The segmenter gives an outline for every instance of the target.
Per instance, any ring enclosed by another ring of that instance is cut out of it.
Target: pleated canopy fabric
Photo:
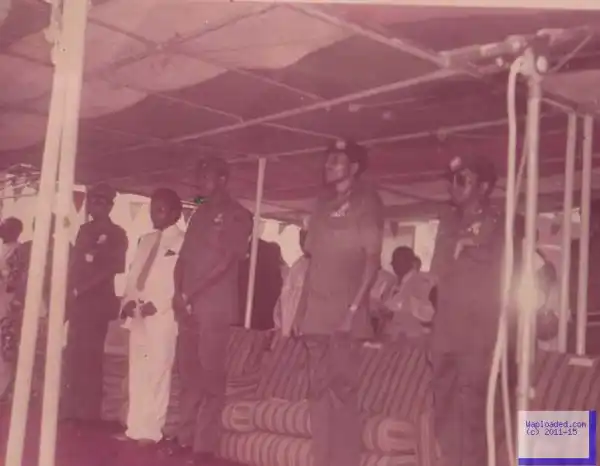
[[[304,216],[320,183],[320,154],[323,147],[336,138],[351,137],[370,146],[372,157],[369,176],[379,185],[390,216],[429,215],[446,195],[440,172],[453,156],[472,152],[493,157],[504,170],[506,154],[506,71],[494,66],[495,61],[472,55],[471,72],[445,62],[443,58],[518,34],[533,34],[543,28],[598,27],[599,14],[586,12],[337,5],[304,5],[182,0],[97,0],[91,9],[87,31],[78,159],[76,178],[81,184],[108,180],[121,190],[144,195],[158,185],[172,186],[188,199],[194,194],[188,170],[199,155],[217,155],[236,163],[231,184],[235,195],[252,205],[255,190],[257,157],[268,157],[263,213],[283,220]],[[53,73],[45,32],[49,19],[49,5],[37,0],[15,0],[0,30],[0,170],[18,162],[40,165]],[[542,191],[548,203],[560,201],[566,129],[565,114],[548,106],[542,122]],[[593,35],[582,42],[578,37],[551,51],[551,63],[565,62],[548,88],[564,102],[578,99],[556,82],[599,65],[600,41]],[[519,92],[521,115],[525,93]]]

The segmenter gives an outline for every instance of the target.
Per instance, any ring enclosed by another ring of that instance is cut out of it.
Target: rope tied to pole
[[[57,66],[58,54],[60,52],[62,24],[63,11],[63,0],[44,0],[51,5],[50,19],[48,26],[44,31],[45,39],[52,45],[51,56],[52,65]]]

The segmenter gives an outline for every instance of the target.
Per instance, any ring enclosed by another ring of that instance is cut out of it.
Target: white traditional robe
[[[172,367],[174,362],[177,334],[177,326],[171,304],[174,292],[174,269],[185,234],[175,225],[163,230],[158,251],[143,290],[137,289],[140,274],[157,238],[158,230],[142,237],[128,275],[123,304],[132,300],[140,303],[152,302],[158,311],[154,316],[140,317],[136,308],[136,318],[127,319],[124,326],[130,330],[129,345],[129,405],[126,436],[136,440],[144,439],[157,441],[161,440],[169,399]]]

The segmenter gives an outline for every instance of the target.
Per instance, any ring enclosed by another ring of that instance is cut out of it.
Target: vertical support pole
[[[488,384],[486,406],[486,429],[488,448],[488,464],[492,466],[496,465],[496,452],[495,433],[496,398],[498,375],[502,375],[502,396],[507,443],[507,450],[511,464],[514,456],[514,450],[512,438],[512,419],[508,394],[507,371],[507,351],[508,329],[508,306],[512,289],[514,269],[514,228],[515,214],[518,197],[517,150],[516,89],[518,75],[523,63],[523,58],[519,57],[511,66],[509,77],[507,101],[508,119],[508,149],[505,207],[504,244],[504,256],[502,266],[502,305],[497,338],[493,356]]]
[[[55,458],[58,415],[60,396],[63,339],[70,240],[70,218],[74,185],[74,174],[77,151],[78,130],[85,48],[85,36],[88,7],[88,0],[65,0],[63,6],[63,19],[64,29],[61,42],[66,48],[64,59],[64,70],[57,70],[67,75],[67,90],[65,96],[64,121],[58,177],[57,213],[56,231],[53,255],[52,280],[45,370],[39,458],[39,466],[55,466]]]
[[[260,158],[258,161],[258,171],[256,191],[256,197],[254,215],[254,220],[251,244],[250,264],[247,294],[245,313],[245,328],[250,328],[251,324],[253,303],[255,288],[257,260],[261,215],[261,208],[264,189],[264,182],[266,166],[266,158]]]
[[[584,117],[583,142],[583,156],[582,177],[581,200],[581,233],[580,240],[577,303],[576,336],[576,352],[579,356],[585,354],[586,348],[587,312],[588,279],[589,263],[590,223],[591,190],[593,138],[594,118],[588,115]]]
[[[39,192],[36,201],[35,227],[33,236],[31,256],[28,272],[28,282],[24,308],[16,376],[9,433],[4,466],[22,466],[22,459],[30,398],[33,367],[39,326],[39,312],[41,304],[52,212],[55,192],[62,132],[62,126],[67,85],[66,75],[62,72],[64,56],[64,52],[61,48],[56,55],[56,61],[42,164]]]
[[[537,237],[538,194],[538,177],[539,173],[538,160],[540,114],[542,93],[541,88],[541,77],[533,72],[529,79],[529,95],[527,107],[527,132],[528,136],[527,161],[527,172],[525,222],[525,238],[523,248],[523,265],[522,294],[522,307],[519,322],[519,332],[521,340],[518,373],[518,396],[517,405],[520,412],[528,409],[529,404],[531,381],[531,368],[535,338],[535,331],[534,318],[537,305],[534,291],[535,275],[534,262]],[[528,59],[535,63],[535,57],[533,51],[527,51]]]
[[[577,141],[577,116],[573,113],[568,114],[568,125],[565,170],[565,177],[563,207],[563,217],[561,249],[562,249],[561,262],[560,293],[559,324],[558,344],[560,352],[567,352],[567,345],[568,325],[570,309],[570,287],[572,226],[573,196],[575,164]]]

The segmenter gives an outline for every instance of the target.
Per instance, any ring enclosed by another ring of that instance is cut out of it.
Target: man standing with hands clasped
[[[214,457],[218,448],[220,436],[220,417],[225,401],[226,377],[226,357],[230,326],[238,307],[239,281],[239,262],[244,259],[252,229],[252,215],[230,196],[227,191],[229,167],[224,160],[216,158],[207,158],[200,161],[196,173],[196,183],[199,196],[197,209],[191,218],[175,269],[175,292],[173,300],[173,307],[179,326],[177,349],[178,369],[181,381],[180,420],[175,433],[177,441],[167,444],[166,452],[170,455],[192,455],[192,461],[202,465]]]
[[[127,420],[127,430],[124,435],[117,436],[119,440],[134,440],[141,444],[152,444],[161,440],[169,400],[172,368],[175,357],[177,327],[172,308],[172,298],[174,290],[173,274],[185,233],[176,225],[181,216],[182,205],[177,193],[169,189],[157,189],[151,197],[150,214],[155,231],[141,237],[128,277],[121,314],[125,321],[124,327],[129,329],[129,406]]]

